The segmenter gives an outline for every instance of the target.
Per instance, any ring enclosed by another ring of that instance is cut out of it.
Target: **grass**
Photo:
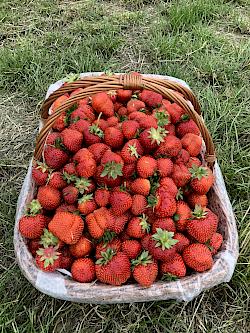
[[[250,155],[249,126],[250,23],[248,1],[197,0],[163,1],[122,0],[100,1],[93,0],[79,1],[65,0],[59,1],[37,0],[6,0],[0,3],[0,20],[1,24],[0,41],[0,190],[0,328],[2,333],[125,332],[168,332],[241,333],[249,331],[249,292],[250,270],[248,265],[250,249],[249,197],[250,171],[249,163]],[[33,151],[39,116],[38,107],[50,83],[72,72],[98,71],[108,69],[119,71],[138,70],[145,73],[156,73],[176,76],[188,82],[201,101],[203,113],[216,145],[218,158],[236,216],[240,239],[240,257],[232,280],[204,293],[191,302],[178,303],[174,301],[111,305],[80,305],[53,299],[36,291],[23,277],[15,261],[12,240],[16,200]]]

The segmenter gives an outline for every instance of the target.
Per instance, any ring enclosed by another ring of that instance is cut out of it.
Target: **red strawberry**
[[[45,216],[41,214],[42,208],[38,200],[32,200],[28,206],[27,207],[27,211],[25,215],[20,219],[19,224],[19,230],[22,235],[23,236],[29,239],[35,239],[40,237],[43,233],[44,228],[45,228],[47,223],[46,218]]]
[[[122,177],[118,174],[122,175],[122,164],[113,162],[108,162],[107,165],[103,166],[101,165],[97,167],[96,173],[94,176],[95,180],[98,185],[105,186],[113,187],[120,186],[122,182]]]
[[[185,164],[189,161],[190,157],[190,155],[188,151],[184,149],[181,149],[179,153],[174,159],[175,164],[182,165],[180,164]]]
[[[131,179],[131,178],[136,172],[136,163],[132,163],[130,164],[124,164],[122,171],[123,175],[123,178],[127,180],[126,183],[127,185],[127,181]]]
[[[138,111],[145,108],[145,103],[139,100],[135,99],[131,99],[127,104],[128,115],[129,114],[133,112]]]
[[[123,215],[126,211],[130,209],[132,205],[132,199],[130,194],[124,191],[113,191],[110,196],[110,202],[112,210],[113,213],[118,216]]]
[[[36,255],[36,251],[41,247],[40,243],[40,239],[38,238],[34,239],[30,239],[28,243],[28,248],[33,257],[37,256]]]
[[[97,206],[94,199],[93,198],[93,194],[88,194],[86,195],[85,195],[81,198],[78,201],[78,209],[82,215],[87,215],[93,212],[97,207]]]
[[[147,207],[147,201],[145,197],[139,194],[137,194],[132,197],[133,202],[132,200],[131,212],[135,215],[140,215],[145,212],[145,211]]]
[[[71,245],[77,243],[81,236],[82,232],[84,228],[84,222],[81,218],[80,216],[67,212],[59,212],[55,214],[53,218],[50,222],[48,226],[49,230],[50,231],[58,238],[67,244]]]
[[[126,103],[127,102],[131,99],[132,95],[132,90],[130,90],[118,89],[117,92],[117,100],[122,103]]]
[[[118,216],[114,216],[114,220],[110,219],[110,221],[108,221],[108,229],[116,233],[116,234],[120,234],[124,229],[125,225],[128,221],[129,220],[129,216],[126,211],[126,213],[125,214]]]
[[[138,120],[138,124],[139,123],[141,129],[148,129],[153,128],[157,129],[158,127],[157,119],[154,116],[150,115],[144,115],[146,116]]]
[[[183,148],[184,148],[189,152],[190,156],[196,157],[195,156],[199,155],[200,151],[201,151],[202,141],[201,137],[192,133],[188,133],[184,135],[181,140]]]
[[[148,251],[143,251],[141,255],[136,259],[132,260],[133,272],[133,276],[136,281],[143,287],[150,287],[154,282],[155,281],[158,274],[158,266],[156,261],[154,261],[151,255],[149,255]]]
[[[212,211],[207,208],[203,208],[200,206],[196,206],[194,210],[192,215],[192,219],[188,221],[186,229],[190,236],[191,236],[201,243],[204,243],[208,241],[216,231],[218,226],[218,217]]]
[[[162,228],[160,229],[165,230],[172,232],[175,232],[176,230],[176,228],[174,222],[172,218],[159,218],[155,219],[152,225],[152,232],[153,234],[156,233],[158,228]]]
[[[117,113],[120,117],[120,119],[123,119],[124,116],[127,116],[127,108],[123,106],[121,106],[117,111]]]
[[[117,117],[113,116],[111,118],[110,116],[107,120],[107,123],[109,127],[114,127],[118,124],[119,120]]]
[[[101,282],[109,284],[118,286],[126,282],[129,278],[131,274],[130,267],[130,263],[129,259],[125,253],[119,252],[115,253],[113,250],[108,248],[106,251],[102,253],[102,258],[97,260],[95,266],[97,279]]]
[[[88,130],[90,125],[89,121],[82,119],[78,119],[80,120],[75,120],[74,122],[70,124],[69,129],[76,130],[80,132],[81,133],[83,133]]]
[[[110,196],[110,192],[106,189],[102,188],[95,190],[94,198],[97,205],[101,207],[104,207],[108,205]]]
[[[51,146],[45,146],[44,153],[44,157],[46,164],[50,167],[54,169],[59,169],[63,167],[67,162],[69,158],[68,154],[64,151],[58,148]]]
[[[173,215],[176,211],[176,201],[174,197],[168,192],[161,188],[159,188],[156,192],[155,196],[151,195],[148,199],[148,204],[149,202],[150,207],[154,207],[154,211],[156,216],[159,217],[169,217]]]
[[[150,225],[147,220],[148,220],[148,217],[144,214],[143,213],[141,217],[135,217],[130,220],[127,226],[127,231],[126,231],[129,236],[135,238],[142,238],[145,234],[149,233],[150,229]]]
[[[45,185],[47,181],[49,173],[48,170],[49,170],[48,166],[44,163],[38,162],[37,161],[34,167],[33,165],[32,172],[32,177],[36,184],[39,185]]]
[[[216,232],[217,233],[214,233],[208,243],[208,246],[212,254],[213,255],[217,253],[221,246],[223,241],[223,236],[221,234]]]
[[[56,132],[53,132],[49,133],[46,139],[46,144],[49,145],[55,145],[56,140],[60,138],[60,133]]]
[[[177,125],[176,130],[177,135],[181,138],[185,136],[184,135],[188,133],[192,133],[199,136],[200,135],[200,131],[198,127],[195,122],[191,119],[190,120],[188,115],[187,117],[186,115],[181,118],[183,119],[184,117],[184,120],[180,123]]]
[[[144,156],[140,158],[139,159],[137,163],[137,169],[138,175],[142,178],[148,178],[152,176],[156,170],[157,168],[157,163],[155,159],[150,156]]]
[[[59,268],[68,270],[70,271],[73,261],[73,258],[71,254],[70,253],[68,248],[64,248],[60,250],[61,255],[60,256],[60,264]]]
[[[141,239],[141,244],[143,249],[148,251],[149,249],[149,242],[151,238],[151,234],[147,234],[142,238]]]
[[[175,183],[177,187],[182,187],[186,185],[189,181],[191,178],[191,174],[187,167],[183,164],[174,164],[173,168],[172,177],[172,178]]]
[[[95,120],[95,116],[93,108],[89,105],[81,105],[80,107],[82,111],[83,112],[85,117],[83,118],[91,122],[93,122]]]
[[[158,228],[156,233],[152,235],[149,241],[148,245],[150,254],[152,255],[154,259],[164,261],[168,261],[172,259],[176,252],[176,245],[178,242],[178,240],[173,239],[174,233],[166,230],[162,230],[161,228]]]
[[[155,153],[155,156],[167,156],[174,157],[178,155],[182,147],[181,141],[176,137],[172,135],[168,135],[165,139],[164,142],[160,143],[160,144]]]
[[[119,130],[114,127],[109,127],[105,130],[104,135],[104,140],[107,145],[113,148],[117,148],[116,149],[122,146],[124,137],[123,138],[123,133]]]
[[[176,135],[175,126],[172,124],[168,124],[164,126],[165,129],[169,135],[171,135],[175,136]]]
[[[119,165],[123,166],[124,162],[121,156],[117,153],[115,153],[109,150],[107,150],[103,155],[101,159],[101,164],[105,166],[110,163],[114,162],[116,164],[121,164]]]
[[[116,101],[114,104],[114,112],[118,112],[118,111],[122,106],[123,108],[123,104],[119,102]]]
[[[56,189],[48,185],[44,186],[39,187],[37,195],[37,198],[43,208],[47,210],[53,210],[57,208],[60,204],[61,199],[61,195],[59,191]]]
[[[186,163],[186,167],[188,168],[192,168],[194,164],[195,165],[199,167],[200,166],[201,166],[202,163],[201,162],[199,159],[200,158],[194,157],[190,157],[189,161]]]
[[[94,134],[97,134],[98,132],[98,131],[101,133],[98,133],[102,135],[98,135],[103,138],[102,133],[103,132],[109,127],[108,121],[107,121],[103,119],[99,119],[95,120],[92,124],[97,126],[95,127],[93,127],[97,133]],[[100,128],[101,131],[99,131]]]
[[[95,265],[92,259],[88,258],[79,258],[73,262],[71,269],[72,278],[77,281],[83,283],[91,282],[95,280]]]
[[[141,251],[142,247],[139,241],[135,240],[124,240],[122,244],[122,252],[124,252],[130,259],[134,259],[138,256]]]
[[[134,138],[138,132],[139,126],[138,122],[134,120],[127,120],[122,123],[122,129],[124,137],[129,140]]]
[[[48,185],[57,189],[60,190],[67,186],[67,182],[64,180],[63,175],[61,172],[54,172],[50,175]]]
[[[95,110],[97,113],[101,113],[106,116],[109,117],[113,116],[114,114],[114,106],[110,98],[106,92],[101,92],[92,96],[92,106]]]
[[[63,189],[62,192],[63,197],[64,201],[68,204],[74,204],[77,200],[79,192],[77,188],[76,187],[72,185],[69,185]]]
[[[172,179],[173,178],[165,177],[163,178],[161,178],[159,184],[165,192],[168,192],[171,196],[176,197],[178,191],[177,187]]]
[[[149,90],[145,90],[145,88],[139,95],[140,100],[141,100],[150,107],[155,107],[159,106],[162,102],[162,98],[163,99],[161,95],[155,92]]]
[[[186,267],[184,262],[180,254],[176,253],[171,260],[167,262],[163,262],[160,267],[161,272],[165,274],[170,274],[180,278],[180,277],[184,277],[186,274]]]
[[[70,151],[74,153],[80,150],[83,139],[83,134],[78,131],[73,129],[65,128],[61,133],[62,142],[65,147]]]
[[[94,175],[96,171],[96,162],[94,158],[85,158],[87,159],[79,163],[76,167],[77,172],[80,177],[83,177],[88,178]]]
[[[174,238],[174,239],[178,240],[178,243],[176,245],[176,251],[180,253],[183,252],[184,249],[190,244],[190,240],[185,236],[181,233],[175,233]]]
[[[212,186],[214,182],[214,177],[212,171],[207,167],[201,167],[203,166],[198,167],[194,165],[190,170],[192,177],[190,184],[192,188],[196,193],[201,194],[205,194],[209,191]]]
[[[85,128],[83,132],[83,136],[84,140],[83,140],[87,146],[89,146],[96,143],[100,143],[101,142],[103,137],[104,137],[104,134],[100,127],[96,124],[91,124],[93,125],[90,125],[86,128]]]
[[[157,161],[157,169],[161,177],[166,177],[170,175],[172,173],[173,169],[173,162],[168,158],[159,158]]]
[[[75,257],[80,258],[89,255],[93,247],[92,243],[89,239],[84,236],[81,236],[77,243],[74,244],[69,246],[69,250],[71,254]]]
[[[36,263],[37,266],[42,270],[48,272],[52,272],[59,268],[60,264],[60,254],[57,250],[57,247],[49,246],[50,247],[43,248],[39,248],[39,250],[37,250]]]
[[[160,144],[164,142],[164,138],[165,138],[167,134],[166,130],[160,127],[156,128],[158,129],[153,128],[144,130],[140,135],[139,138],[139,140],[141,144],[146,150],[148,152],[149,152],[157,148]]]
[[[58,212],[68,212],[72,213],[77,212],[77,207],[75,205],[71,205],[63,203],[64,204],[62,204],[57,208],[55,212],[57,213]]]
[[[117,98],[117,92],[115,90],[111,90],[107,92],[108,95],[113,103],[115,103]]]
[[[192,213],[191,210],[187,204],[183,201],[178,201],[177,203],[177,207],[176,212],[173,217],[173,218],[176,223],[177,230],[182,231],[184,231],[186,228],[188,222],[191,217]]]
[[[66,101],[68,100],[69,96],[68,94],[63,94],[65,95],[62,95],[55,100],[52,104],[50,108],[51,113],[54,113],[56,110],[57,109]]]
[[[150,191],[151,185],[149,180],[144,178],[137,178],[131,183],[130,187],[131,191],[135,194],[140,194],[144,196],[148,196]]]
[[[106,144],[102,143],[95,143],[97,144],[90,145],[88,148],[88,149],[93,155],[96,162],[97,163],[99,163],[100,162],[102,157],[106,151],[110,149]]]
[[[174,124],[179,123],[177,122],[181,121],[181,117],[185,114],[185,111],[177,104],[176,103],[170,104],[169,101],[167,101],[163,100],[163,103],[171,117],[171,122]]]
[[[137,122],[141,119],[145,117],[147,115],[143,112],[139,111],[135,111],[133,112],[128,115],[128,119],[131,120],[137,121]]]
[[[204,194],[190,193],[187,198],[188,204],[189,204],[191,208],[195,208],[196,205],[203,206],[201,207],[206,207],[208,203],[208,199],[206,195],[207,194]]]
[[[207,247],[203,244],[194,243],[185,248],[183,252],[183,259],[186,265],[198,272],[202,272],[211,269],[213,265],[213,261],[211,253]]]
[[[119,252],[121,249],[121,245],[122,245],[121,241],[117,238],[114,238],[107,242],[103,241],[97,244],[96,248],[96,252],[95,255],[96,259],[98,259],[102,258],[102,254],[101,253],[106,251],[109,248],[116,252]],[[102,238],[104,238],[105,234],[104,235]]]
[[[121,151],[121,155],[125,163],[129,164],[137,161],[139,157],[143,155],[143,149],[140,143],[137,139],[131,139],[133,140],[129,140],[124,146]]]
[[[86,222],[88,229],[90,236],[97,239],[103,236],[105,230],[97,223],[94,213],[90,213],[90,214],[86,216]]]

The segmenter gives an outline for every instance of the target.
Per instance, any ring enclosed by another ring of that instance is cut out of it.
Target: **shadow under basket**
[[[40,129],[33,158],[31,162],[20,193],[17,205],[14,234],[14,247],[18,264],[23,274],[33,286],[43,293],[59,299],[82,303],[95,303],[100,304],[137,302],[172,299],[187,301],[191,300],[203,291],[211,288],[221,283],[230,281],[238,258],[238,236],[234,214],[226,189],[219,165],[216,161],[213,142],[200,113],[200,107],[196,98],[186,83],[175,78],[157,75],[143,75],[137,76],[129,74],[118,74],[111,76],[105,76],[100,73],[82,73],[80,80],[64,85],[62,80],[50,86],[45,101],[42,106]],[[65,110],[75,104],[78,100],[101,91],[123,89],[147,89],[160,93],[167,99],[180,105],[196,123],[200,130],[204,143],[204,150],[202,154],[205,163],[212,167],[215,178],[214,184],[209,193],[209,207],[219,216],[219,230],[222,234],[224,239],[221,249],[214,257],[214,264],[211,270],[201,273],[196,273],[181,279],[169,282],[157,281],[149,288],[144,288],[136,284],[129,283],[118,287],[106,285],[98,282],[88,283],[79,283],[73,280],[67,273],[62,270],[51,273],[47,273],[38,269],[33,258],[26,245],[26,241],[19,232],[18,227],[19,220],[24,213],[26,205],[33,199],[36,188],[31,175],[33,161],[41,159],[45,141],[55,119]],[[59,107],[53,115],[49,115],[49,109],[54,100],[66,93],[81,87],[85,90],[70,98]]]

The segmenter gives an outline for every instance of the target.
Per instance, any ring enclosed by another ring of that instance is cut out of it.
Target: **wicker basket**
[[[85,303],[118,303],[173,299],[189,301],[203,291],[223,282],[228,282],[232,276],[238,256],[238,237],[234,215],[231,206],[220,169],[216,161],[213,142],[201,116],[199,103],[193,93],[184,82],[174,78],[152,75],[137,76],[129,74],[124,75],[118,74],[110,77],[101,75],[97,73],[86,73],[81,75],[81,80],[65,85],[60,81],[50,87],[47,94],[47,98],[42,106],[40,128],[33,159],[30,164],[18,201],[14,234],[14,243],[17,260],[22,272],[32,285],[42,292],[59,299]],[[220,218],[219,228],[224,237],[222,248],[214,258],[214,264],[211,270],[203,273],[197,273],[173,282],[166,282],[158,281],[149,288],[143,288],[136,284],[128,284],[118,287],[105,285],[98,282],[92,283],[79,283],[72,280],[69,273],[63,269],[53,273],[43,272],[37,268],[23,238],[18,231],[18,222],[24,211],[26,204],[32,200],[35,192],[35,185],[31,179],[32,161],[41,159],[45,141],[55,119],[65,110],[72,106],[78,100],[101,91],[115,90],[120,88],[129,89],[136,89],[145,88],[162,94],[165,98],[177,103],[185,110],[196,123],[200,130],[204,141],[204,148],[203,157],[206,163],[213,168],[215,182],[209,194],[209,206]],[[54,100],[60,96],[79,87],[84,88],[84,92],[79,93],[71,97],[59,107],[55,113],[49,116],[49,109]]]

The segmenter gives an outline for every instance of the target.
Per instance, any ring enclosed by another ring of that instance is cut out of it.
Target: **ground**
[[[249,331],[249,290],[250,270],[248,265],[250,249],[249,199],[250,119],[249,106],[250,42],[249,1],[196,0],[151,1],[135,0],[87,1],[61,0],[3,0],[0,5],[0,108],[0,296],[0,327],[2,333],[120,332],[167,332],[241,333]],[[15,261],[13,246],[13,231],[16,202],[33,150],[39,116],[39,106],[50,83],[70,73],[107,70],[118,71],[136,70],[145,73],[156,73],[176,76],[188,82],[201,102],[203,114],[216,146],[217,154],[236,217],[240,243],[240,256],[232,280],[204,293],[190,303],[170,301],[113,305],[79,305],[53,299],[38,292],[23,277]]]

